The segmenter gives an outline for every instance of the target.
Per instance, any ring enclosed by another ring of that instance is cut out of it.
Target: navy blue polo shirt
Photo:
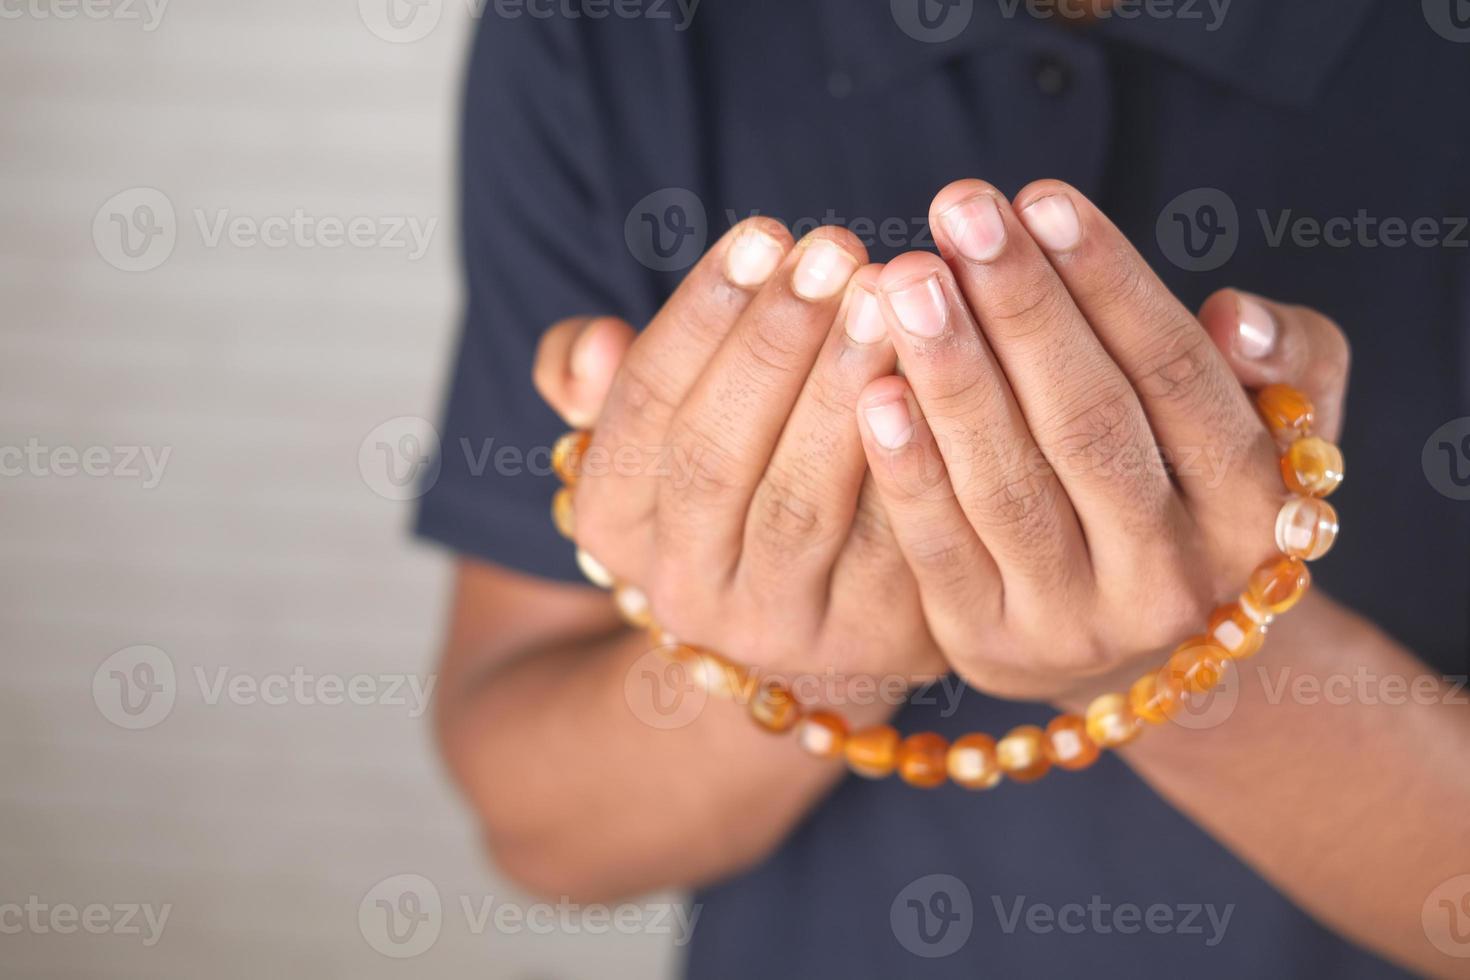
[[[1084,26],[1010,0],[708,0],[646,3],[488,5],[473,51],[463,118],[463,232],[467,309],[442,426],[442,468],[422,501],[418,532],[466,555],[557,580],[580,581],[569,548],[550,526],[547,448],[563,428],[530,387],[533,352],[540,332],[565,315],[608,312],[645,323],[708,243],[747,214],[772,214],[804,232],[824,222],[851,226],[878,260],[931,244],[924,217],[934,192],[957,177],[985,177],[1010,194],[1038,177],[1064,178],[1095,199],[1190,306],[1224,284],[1324,310],[1342,324],[1356,351],[1344,448],[1352,471],[1337,499],[1347,527],[1332,557],[1314,569],[1320,584],[1447,674],[1466,673],[1470,633],[1470,94],[1470,23],[1454,0],[1154,0]],[[847,779],[764,864],[706,890],[686,969],[693,978],[1063,976],[1392,976],[1398,971],[1324,929],[1153,792],[1114,757],[1082,773],[980,794]],[[897,722],[902,730],[996,731],[1049,716],[1049,709],[965,692],[952,712],[943,698],[915,698]]]

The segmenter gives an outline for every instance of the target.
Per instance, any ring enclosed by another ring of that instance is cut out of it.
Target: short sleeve
[[[606,117],[583,50],[584,37],[568,18],[486,18],[477,35],[467,80],[462,123],[461,221],[466,307],[441,424],[440,467],[419,502],[416,533],[467,555],[543,577],[577,580],[573,550],[551,527],[548,504],[557,484],[549,468],[550,446],[565,427],[535,393],[530,377],[540,333],[559,319],[579,314],[617,314],[639,323],[648,306],[647,286],[629,266],[601,128]]]

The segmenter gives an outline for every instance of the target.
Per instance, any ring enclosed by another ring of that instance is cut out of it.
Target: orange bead
[[[575,519],[573,504],[573,491],[568,487],[562,487],[557,490],[552,499],[552,517],[555,527],[562,536],[568,539],[573,539],[575,535]]]
[[[1284,504],[1278,515],[1275,530],[1276,542],[1280,552],[1308,561],[1315,560],[1326,554],[1334,544],[1339,530],[1338,518],[1335,509],[1326,501],[1309,497],[1293,497]]]
[[[1041,728],[1033,725],[1022,725],[1013,729],[998,741],[996,748],[997,760],[1002,771],[1015,782],[1030,782],[1042,778],[1052,766],[1045,750],[1045,734]]]
[[[822,758],[834,758],[842,754],[848,731],[846,723],[840,716],[829,712],[817,711],[805,716],[798,725],[797,734],[798,741],[802,748],[810,754]]]
[[[752,717],[762,728],[774,733],[783,733],[793,728],[801,718],[801,706],[792,693],[782,684],[770,680],[759,683],[748,706]]]
[[[1305,563],[1297,557],[1282,556],[1263,563],[1253,572],[1248,582],[1247,593],[1251,604],[1273,616],[1281,614],[1292,608],[1304,595],[1310,584],[1310,574]]]
[[[957,784],[968,789],[986,789],[995,786],[1003,776],[996,754],[996,741],[990,736],[980,732],[961,737],[951,745],[947,758],[947,768],[951,779]]]
[[[868,778],[876,779],[888,776],[894,769],[899,741],[898,732],[890,726],[880,725],[855,732],[849,735],[843,748],[849,768],[858,775]]]
[[[1268,626],[1273,622],[1275,617],[1271,612],[1260,605],[1247,591],[1238,597],[1237,602],[1244,614],[1250,619],[1264,628]]]
[[[1195,637],[1180,645],[1161,671],[1168,677],[1163,682],[1172,685],[1177,681],[1185,693],[1204,693],[1215,687],[1222,678],[1228,656],[1227,652],[1205,637]]]
[[[1256,402],[1259,413],[1273,434],[1280,440],[1295,439],[1309,434],[1314,420],[1314,407],[1305,394],[1290,386],[1277,384],[1264,387],[1257,393]]]
[[[1141,730],[1140,721],[1131,709],[1123,694],[1109,693],[1100,696],[1093,700],[1086,711],[1086,726],[1088,734],[1099,747],[1110,748],[1124,744],[1136,738]]]
[[[1300,495],[1322,498],[1328,496],[1336,490],[1344,478],[1344,459],[1338,447],[1318,437],[1310,436],[1293,441],[1279,461],[1284,481],[1289,490]]]
[[[1084,719],[1070,714],[1056,716],[1046,727],[1044,749],[1048,759],[1054,764],[1064,769],[1079,770],[1092,764],[1099,757],[1099,748],[1087,734]]]
[[[1265,641],[1267,629],[1266,625],[1255,618],[1242,604],[1237,602],[1218,607],[1211,615],[1206,633],[1210,640],[1222,648],[1231,659],[1240,659],[1252,656],[1259,651]]]
[[[614,586],[615,582],[611,572],[597,559],[584,549],[578,548],[576,552],[576,561],[580,570],[591,583],[599,588],[610,589]]]
[[[898,750],[896,766],[900,777],[909,784],[921,788],[934,788],[944,783],[947,773],[946,765],[948,748],[948,742],[936,733],[916,733],[903,740]]]
[[[564,434],[553,444],[551,461],[553,470],[563,482],[569,486],[575,484],[580,474],[580,466],[582,458],[590,444],[591,434],[585,431],[577,430]]]
[[[1141,676],[1131,687],[1129,693],[1129,707],[1135,716],[1150,724],[1160,724],[1178,711],[1182,704],[1183,686],[1179,678],[1160,669]]]

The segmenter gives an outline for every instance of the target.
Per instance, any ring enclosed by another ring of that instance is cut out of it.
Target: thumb
[[[1350,362],[1350,348],[1342,331],[1332,320],[1309,308],[1283,304],[1237,290],[1225,289],[1213,294],[1200,309],[1199,319],[1243,386],[1256,389],[1269,384],[1285,384],[1302,390],[1315,406],[1317,434],[1335,442],[1342,426]]]
[[[568,424],[576,428],[589,428],[594,424],[601,411],[614,377],[635,334],[634,329],[624,320],[613,317],[583,317],[564,319],[547,330],[540,340],[533,370],[533,380],[538,393]]]

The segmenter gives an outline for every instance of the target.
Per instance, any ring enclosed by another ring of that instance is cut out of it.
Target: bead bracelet
[[[1081,716],[1063,713],[1045,726],[1019,725],[998,740],[984,733],[967,734],[951,743],[936,733],[923,732],[903,737],[889,724],[850,731],[842,717],[827,710],[806,710],[787,687],[704,648],[681,643],[654,622],[647,598],[638,588],[617,581],[593,556],[578,548],[577,564],[593,584],[611,591],[621,615],[632,626],[648,630],[660,649],[688,668],[695,683],[708,693],[745,703],[754,722],[775,734],[795,731],[800,745],[815,757],[844,759],[851,772],[874,780],[895,773],[912,786],[931,789],[950,779],[967,789],[990,789],[1006,777],[1022,783],[1038,780],[1053,767],[1076,771],[1094,763],[1102,750],[1132,742],[1147,726],[1163,724],[1193,696],[1204,695],[1220,682],[1230,661],[1254,656],[1262,646],[1272,619],[1295,606],[1311,584],[1306,562],[1322,557],[1333,545],[1339,529],[1335,510],[1325,499],[1343,480],[1343,459],[1338,447],[1311,434],[1315,408],[1303,393],[1283,385],[1271,385],[1257,392],[1256,407],[1277,442],[1287,445],[1279,465],[1290,497],[1278,512],[1274,539],[1281,554],[1256,567],[1238,600],[1215,609],[1204,632],[1181,643],[1162,668],[1139,677],[1126,694],[1108,693],[1096,697]],[[552,466],[565,485],[553,497],[552,516],[558,530],[569,539],[574,535],[573,493],[591,433],[576,430],[560,438],[553,449]]]

